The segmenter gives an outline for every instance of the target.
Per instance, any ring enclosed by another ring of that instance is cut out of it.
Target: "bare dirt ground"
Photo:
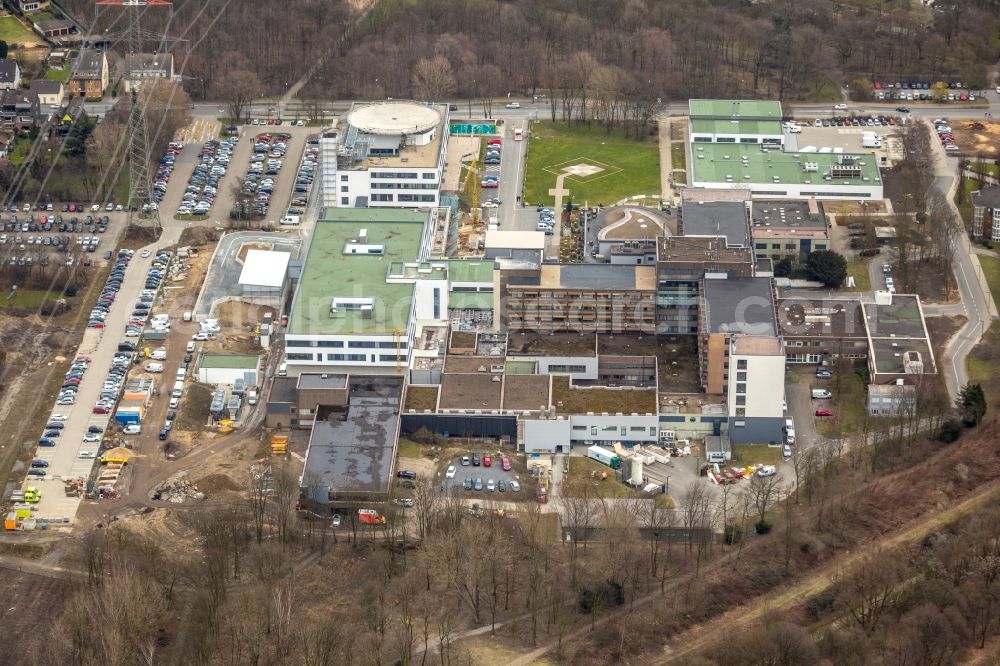
[[[954,131],[955,143],[961,148],[960,155],[975,156],[981,155],[990,159],[1000,158],[1000,123],[996,122],[968,121],[955,120],[951,125]]]
[[[839,201],[835,202],[827,201],[823,201],[823,207],[824,213],[843,215],[871,215],[885,213],[886,209],[884,203],[880,202],[865,202],[868,206],[862,207],[860,202]]]
[[[967,318],[961,315],[955,315],[951,316],[944,316],[926,317],[926,323],[932,348],[937,356],[938,363],[940,366],[940,353],[943,352],[948,341],[966,322]]]
[[[52,609],[60,608],[64,600],[73,588],[73,584],[68,581],[5,569],[3,573],[4,603],[0,609],[0,618],[7,631],[4,643],[4,661],[8,663],[31,664],[38,663],[39,656],[45,653],[45,646],[55,632],[39,630],[39,619],[51,617]]]
[[[273,245],[269,243],[243,243],[237,255],[238,261],[245,262],[248,252],[253,249],[266,251],[272,249]]]

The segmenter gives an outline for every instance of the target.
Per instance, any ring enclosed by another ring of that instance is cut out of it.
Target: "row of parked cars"
[[[949,152],[954,152],[960,150],[959,146],[955,143],[955,139],[952,128],[948,124],[947,120],[938,118],[933,121],[936,131],[945,150]]]
[[[21,203],[13,202],[8,205],[7,210],[12,213],[22,212],[29,213],[33,211],[38,212],[51,212],[56,211],[58,204],[50,202]],[[86,211],[86,205],[82,203],[62,203],[61,208],[62,213],[71,212],[78,212],[82,213]],[[102,207],[108,212],[125,210],[123,206],[109,202]],[[99,212],[102,208],[101,203],[95,203],[90,206],[91,212]]]
[[[817,119],[812,123],[816,127],[857,127],[894,126],[899,123],[893,116],[857,116],[855,117],[836,117],[829,119]]]
[[[125,327],[125,337],[140,337],[149,319],[151,308],[157,292],[162,283],[171,258],[171,253],[166,250],[159,250],[147,274],[144,289],[140,294],[139,301],[133,305],[133,310]],[[169,328],[169,321],[164,315],[153,316],[152,323],[154,330],[165,330]],[[143,250],[143,256],[148,256],[149,250]]]
[[[253,151],[250,157],[249,166],[244,178],[241,190],[243,196],[254,198],[254,211],[261,216],[266,216],[275,184],[274,177],[278,175],[282,167],[290,135],[285,133],[280,133],[273,135],[265,133],[256,137]]]
[[[200,152],[200,162],[195,166],[176,214],[203,216],[208,214],[217,197],[219,184],[227,171],[239,137],[233,136],[220,141],[212,140],[205,143]]]
[[[552,209],[540,206],[536,209],[540,218],[539,219],[535,229],[539,231],[544,231],[546,235],[553,235],[554,231],[555,217],[555,213]]]
[[[922,82],[908,82],[884,83],[875,81],[873,85],[873,95],[876,99],[885,100],[929,101],[937,99],[932,91],[939,86],[946,86],[949,92],[941,91],[939,101],[973,101],[977,99],[975,94],[969,90],[967,85],[960,82],[940,82],[936,83]]]
[[[88,322],[88,328],[104,328],[104,323],[108,315],[123,281],[128,264],[135,252],[126,248],[118,251],[118,258],[112,266],[111,271],[91,312]]]
[[[104,233],[110,221],[108,216],[99,217],[87,215],[82,221],[78,218],[74,217],[67,221],[63,220],[62,215],[42,215],[37,222],[33,215],[21,219],[15,214],[7,220],[0,219],[0,232],[6,231],[21,232],[48,232],[57,231],[63,233],[71,232]]]
[[[308,193],[314,179],[317,166],[319,149],[318,145],[307,145],[294,183],[288,213],[290,215],[303,215],[307,201]]]

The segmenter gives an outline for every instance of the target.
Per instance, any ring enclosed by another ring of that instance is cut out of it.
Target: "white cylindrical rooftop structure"
[[[380,135],[421,134],[434,128],[442,121],[438,110],[416,102],[386,101],[358,107],[348,114],[348,122],[362,133]]]

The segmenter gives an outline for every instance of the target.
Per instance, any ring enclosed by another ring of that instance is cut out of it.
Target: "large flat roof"
[[[596,333],[559,333],[545,334],[526,331],[519,331],[508,336],[507,356],[596,357]]]
[[[492,283],[495,266],[495,260],[479,259],[453,259],[447,261],[447,267],[448,277],[451,282],[467,282]]]
[[[688,201],[681,207],[681,230],[683,236],[725,236],[729,246],[749,246],[749,236],[746,205],[742,202],[712,202]]]
[[[364,391],[352,385],[347,413],[334,412],[325,419],[317,419],[313,426],[307,451],[302,482],[307,486],[317,481],[328,486],[331,493],[366,492],[377,493],[387,492],[391,481],[394,451],[399,419],[398,415],[402,389],[402,382],[375,381],[371,378],[364,378],[368,385]]]
[[[750,253],[748,248],[728,247],[727,240],[724,236],[712,237],[692,237],[675,236],[659,238],[657,261],[662,262],[676,261],[683,262],[724,263],[741,262],[750,263]]]
[[[772,336],[777,335],[771,278],[765,277],[704,280],[705,312],[709,333],[742,333],[748,335],[761,335]]]
[[[521,249],[543,250],[545,246],[545,232],[535,231],[491,230],[487,230],[485,237],[485,248]]]
[[[654,266],[615,264],[542,264],[541,269],[540,286],[544,288],[559,289],[626,290],[655,290],[656,278],[656,270]]]
[[[689,99],[689,115],[692,119],[697,118],[747,118],[781,120],[782,115],[780,102],[771,100],[730,100],[708,99]]]
[[[782,335],[788,337],[844,338],[867,339],[867,330],[861,301],[857,299],[814,299],[793,298],[777,300],[778,319]]]
[[[208,353],[200,356],[199,363],[199,367],[205,368],[222,369],[258,369],[259,357],[255,355],[215,354]]]
[[[756,144],[712,143],[692,143],[693,182],[730,183],[737,185],[767,184],[772,185],[792,184],[875,186],[881,185],[881,178],[874,154],[814,153],[764,151]],[[836,177],[826,180],[833,170],[848,162],[854,170],[838,169]]]
[[[389,334],[407,328],[414,287],[413,283],[387,283],[386,278],[390,263],[417,260],[428,213],[401,209],[373,208],[360,209],[336,208],[324,210],[324,218],[316,222],[290,315],[287,333],[293,335]],[[384,245],[384,254],[343,254],[347,241],[358,240],[361,229],[367,229],[367,243]],[[370,317],[360,310],[339,309],[337,315],[330,311],[335,298],[372,299],[373,309]]]
[[[762,135],[779,136],[783,134],[780,120],[731,119],[692,118],[691,123],[691,132],[701,134],[729,135],[733,134],[752,135]]]
[[[241,285],[279,288],[283,285],[289,261],[291,256],[289,252],[281,251],[273,251],[249,249],[238,282]]]
[[[891,304],[864,303],[864,312],[871,338],[927,338],[918,297],[914,295],[893,295]]]

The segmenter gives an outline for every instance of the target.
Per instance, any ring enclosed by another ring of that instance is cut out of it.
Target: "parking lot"
[[[517,481],[520,486],[519,476],[514,470],[504,471],[501,465],[501,456],[490,453],[472,452],[465,455],[468,459],[468,465],[462,465],[462,457],[455,457],[447,464],[455,467],[455,478],[448,479],[443,472],[440,476],[441,484],[447,489],[453,489],[460,492],[466,492],[471,495],[477,495],[481,493],[500,492],[512,493],[523,492],[523,487],[517,492],[511,486],[511,481]],[[484,464],[486,456],[490,456],[490,467]],[[476,490],[476,479],[480,480],[480,490]],[[489,485],[492,480],[494,486],[491,492]],[[480,464],[475,466],[477,459]]]

